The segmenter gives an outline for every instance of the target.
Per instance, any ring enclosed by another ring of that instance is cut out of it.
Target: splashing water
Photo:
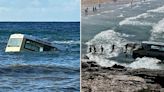
[[[152,32],[151,35],[150,40],[154,40],[159,38],[163,38],[164,36],[163,32],[164,34],[164,19],[163,19],[161,20],[155,25],[154,25],[152,30],[150,31]]]
[[[140,68],[155,69],[161,69],[159,65],[158,67],[158,63],[162,61],[159,60],[154,58],[142,57],[144,58],[138,58],[132,63],[127,66],[129,67],[137,69]]]

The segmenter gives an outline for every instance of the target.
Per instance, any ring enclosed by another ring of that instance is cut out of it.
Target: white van
[[[58,49],[55,47],[50,43],[44,40],[42,40],[32,36],[23,34],[12,34],[12,36],[11,34],[7,45],[6,48],[5,52],[14,52],[29,51],[41,52],[46,51],[54,51]]]

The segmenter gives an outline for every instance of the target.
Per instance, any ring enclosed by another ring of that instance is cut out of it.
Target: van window
[[[164,47],[162,46],[156,46],[152,45],[151,48],[151,49],[160,51],[164,51]]]
[[[22,42],[22,39],[18,38],[11,38],[10,40],[9,38],[8,47],[20,47]]]
[[[161,49],[159,48],[161,47],[152,45],[151,48],[152,49],[157,50]]]
[[[30,40],[26,40],[25,43],[25,44],[24,48],[32,51],[39,51],[39,47],[38,47],[36,42]]]

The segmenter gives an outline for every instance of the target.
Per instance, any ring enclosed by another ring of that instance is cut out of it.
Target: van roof
[[[147,41],[143,41],[142,44],[146,44],[153,45],[159,45],[157,46],[161,45],[159,46],[164,46],[164,43],[163,42],[159,42]]]
[[[54,47],[51,43],[45,40],[41,39],[38,38],[30,35],[24,34],[13,34],[9,37],[12,38],[25,38],[30,40],[35,41],[39,43],[43,44]]]

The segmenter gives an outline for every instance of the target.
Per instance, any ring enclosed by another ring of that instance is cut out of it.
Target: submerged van
[[[133,58],[142,57],[146,56],[147,57],[153,57],[159,59],[164,60],[164,43],[160,42],[153,42],[147,41],[143,41],[140,46],[140,48],[137,48],[139,49],[133,51],[133,56],[132,54]]]
[[[54,51],[58,49],[50,43],[44,40],[42,40],[38,38],[28,35],[22,34],[11,34],[6,47],[5,52],[14,52],[29,51],[41,52],[46,51]]]

